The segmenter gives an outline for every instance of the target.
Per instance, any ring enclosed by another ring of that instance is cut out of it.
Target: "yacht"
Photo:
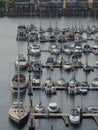
[[[20,53],[19,55],[19,59],[17,58],[15,62],[15,67],[18,68],[18,59],[19,61],[19,68],[22,70],[27,69],[28,65],[28,62],[26,58],[23,53]]]
[[[29,110],[25,105],[24,107],[23,102],[20,102],[19,100],[15,102],[13,102],[13,103],[9,109],[8,114],[9,114],[9,118],[18,125],[22,125],[28,120],[29,114]]]
[[[29,53],[32,55],[39,56],[41,53],[40,45],[36,44],[31,44],[30,46]]]
[[[56,89],[54,85],[54,83],[51,78],[50,76],[46,81],[45,84],[45,90],[46,94],[51,95],[52,94],[56,94]]]
[[[77,109],[71,109],[69,116],[69,120],[71,124],[75,125],[79,125],[80,123],[80,114]]]
[[[26,91],[27,87],[27,83],[25,75],[21,74],[17,75],[19,74],[15,74],[13,78],[12,77],[11,86],[11,91],[14,93],[18,93],[18,86],[21,94],[22,93]]]
[[[17,41],[26,41],[27,39],[27,31],[26,33],[27,29],[26,26],[22,24],[18,26],[17,29],[17,38],[16,36]]]
[[[78,93],[79,91],[77,87],[78,86],[78,82],[76,80],[74,76],[73,75],[70,79],[68,87],[68,91],[70,95],[71,94],[74,95]]]

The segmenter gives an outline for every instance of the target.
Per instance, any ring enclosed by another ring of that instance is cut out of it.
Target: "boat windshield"
[[[71,115],[73,116],[77,116],[78,115],[77,110],[71,110]]]

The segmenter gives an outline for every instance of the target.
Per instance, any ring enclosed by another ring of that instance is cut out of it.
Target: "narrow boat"
[[[69,116],[69,120],[71,124],[75,125],[79,125],[80,123],[80,114],[77,109],[71,109]]]

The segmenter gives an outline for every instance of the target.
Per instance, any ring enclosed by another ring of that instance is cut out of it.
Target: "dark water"
[[[40,19],[38,18],[9,18],[5,17],[0,19],[0,130],[18,130],[21,128],[18,128],[13,124],[10,121],[8,117],[8,110],[11,104],[14,97],[12,95],[10,90],[11,86],[10,87],[11,80],[15,72],[14,64],[17,56],[17,51],[16,32],[17,26],[22,23],[26,25],[30,25],[31,23],[36,24],[36,26],[40,27]],[[92,119],[83,119],[82,123],[79,127],[75,128],[70,125],[69,127],[66,127],[62,119],[36,119],[36,130],[49,130],[51,129],[51,125],[53,125],[54,130],[73,130],[77,129],[78,130],[85,130],[89,129],[90,130],[97,130],[98,128],[94,120]],[[73,98],[68,95],[65,91],[58,91],[57,95],[50,97],[50,98],[45,95],[44,91],[41,91],[41,96],[43,103],[46,107],[47,108],[49,102],[51,101],[55,101],[57,102],[59,107],[61,107],[62,112],[68,113],[73,106],[73,104],[76,106],[81,105],[81,97],[82,96],[78,95]],[[93,18],[74,18],[76,19],[70,18],[64,18],[62,17],[57,20],[56,18],[53,18],[50,24],[49,19],[44,17],[41,21],[41,25],[44,29],[45,28],[49,27],[51,23],[51,27],[56,27],[56,22],[59,27],[59,28],[63,28],[64,26],[71,27],[74,25],[78,26],[82,25],[86,26],[89,25],[87,24],[92,25],[96,24],[97,27],[98,20],[95,21]],[[87,95],[83,96],[83,107],[88,106],[92,104],[98,106],[98,91],[89,91]],[[54,71],[49,71],[51,70],[44,69],[42,78],[42,82],[44,82],[46,78],[50,76],[50,74],[54,81],[57,81],[61,74],[60,70],[58,69],[54,69]],[[81,81],[85,79],[85,75],[82,70],[78,69],[75,74],[78,81]],[[34,104],[38,103],[39,99],[39,92],[34,90],[33,101]],[[91,83],[92,79],[97,76],[97,71],[95,70],[96,71],[90,73],[87,78],[90,83]],[[92,65],[96,63],[96,57],[98,57],[91,54],[89,56],[89,63]],[[21,43],[21,48],[27,55],[27,43],[25,43],[27,42]],[[27,93],[25,94],[23,98],[25,104],[29,106],[29,99]],[[69,73],[63,72],[63,76],[64,76],[66,81],[68,81],[71,75],[71,73]],[[49,54],[44,54],[44,52],[41,56],[42,61],[45,62],[46,59]],[[20,130],[26,130],[28,129],[28,125],[26,123],[25,126]],[[26,75],[28,79],[28,75],[27,72],[23,72],[26,74]],[[48,46],[45,44],[41,46],[43,47]],[[85,64],[85,57],[82,59]]]

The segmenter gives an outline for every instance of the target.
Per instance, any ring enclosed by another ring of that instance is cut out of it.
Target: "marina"
[[[88,54],[88,65],[90,65],[94,70],[86,74],[83,70],[83,66],[78,68],[73,67],[72,66],[73,70],[69,71],[64,70],[62,67],[62,61],[60,66],[58,63],[55,65],[50,64],[49,66],[46,66],[47,57],[50,57],[51,55],[47,50],[48,50],[50,44],[53,44],[48,41],[47,43],[40,43],[41,50],[45,51],[41,51],[41,55],[37,56],[36,59],[37,60],[41,61],[42,65],[42,68],[35,70],[37,69],[33,66],[35,62],[31,64],[29,61],[29,65],[32,65],[33,69],[29,70],[25,70],[21,71],[26,77],[26,79],[28,83],[31,87],[33,94],[32,96],[28,95],[28,87],[25,94],[21,95],[20,96],[23,101],[24,104],[30,108],[30,114],[29,119],[35,118],[35,129],[38,130],[44,129],[42,130],[50,129],[52,125],[54,130],[59,130],[59,129],[63,130],[64,129],[75,129],[71,124],[70,126],[69,117],[68,119],[70,111],[73,107],[77,108],[79,105],[82,109],[83,107],[83,112],[82,117],[83,119],[81,123],[77,128],[78,129],[89,129],[97,129],[98,121],[98,112],[94,111],[87,111],[87,109],[84,113],[84,108],[86,108],[90,105],[98,106],[97,103],[97,95],[98,86],[94,87],[91,83],[93,79],[97,77],[97,66],[96,64],[97,56],[92,53]],[[1,115],[3,116],[3,120],[0,121],[0,126],[4,129],[10,129],[10,130],[14,129],[18,130],[19,128],[11,122],[8,118],[8,110],[12,104],[13,100],[17,99],[17,96],[13,95],[10,90],[11,88],[11,83],[10,83],[12,78],[17,71],[14,64],[16,59],[17,53],[17,45],[19,41],[16,40],[17,32],[17,28],[19,24],[19,23],[23,23],[27,26],[30,22],[31,19],[25,18],[10,18],[4,17],[1,21],[0,27],[3,28],[5,25],[8,30],[6,33],[6,29],[2,31],[0,31],[1,38],[1,48],[0,50],[2,63],[1,61],[1,68],[5,68],[5,70],[1,69],[0,68],[1,74],[1,92],[0,92],[2,97],[6,96],[5,97],[4,101],[0,100],[1,104]],[[79,90],[82,86],[81,82],[86,80],[90,85],[91,86],[85,86],[88,90],[89,91],[85,94],[80,94],[70,95],[68,91],[68,87],[66,83],[69,82],[72,75],[74,75],[76,80],[80,83],[77,87]],[[47,95],[44,90],[44,84],[47,78],[49,78],[50,76],[51,78],[54,82],[53,86],[55,87],[57,91],[55,95]],[[42,103],[45,107],[45,113],[36,113],[32,112],[32,105],[34,106],[41,101],[42,101]],[[57,102],[59,109],[60,107],[60,112],[56,113],[53,113],[47,112],[49,103],[51,103],[52,101],[52,105],[56,105]],[[27,41],[21,41],[19,44],[21,51],[25,52],[25,53],[28,57],[28,45]],[[58,28],[63,28],[63,26],[69,26],[67,22],[69,21],[70,21],[70,25],[73,25],[71,17],[67,20],[67,19],[63,17],[61,17],[63,18],[57,21],[60,22],[64,25]],[[33,84],[32,86],[31,82],[31,78],[32,80],[36,74],[40,77],[40,82],[37,86]],[[64,54],[61,52],[62,54],[54,56],[56,55],[52,54],[52,55],[54,57],[57,59],[62,56],[69,61],[70,57],[70,55]],[[57,81],[61,78],[59,77],[64,77],[65,81],[65,85],[59,85]],[[47,29],[49,22],[48,24],[49,19],[45,18],[43,19],[42,19]],[[82,54],[81,60],[84,66],[86,60],[85,55],[86,54]],[[25,130],[29,129],[28,128],[28,124],[27,123],[20,129]],[[39,26],[39,20],[40,19],[36,18],[36,24],[38,28]],[[84,26],[86,27],[87,18],[82,18],[83,22],[85,19]],[[3,52],[2,49],[5,48],[5,54],[8,53],[8,55],[2,55]],[[33,56],[30,55],[29,59],[33,60]],[[78,18],[77,18],[74,19],[74,23],[76,19],[78,25]],[[55,23],[55,19],[52,19],[53,24]],[[7,22],[5,21],[9,21],[9,26],[7,26]],[[93,41],[89,41],[91,46]],[[8,44],[7,47],[3,43]],[[97,18],[96,20],[96,27],[97,25]],[[64,122],[60,119],[63,118]],[[92,120],[94,118],[95,122]],[[91,124],[89,125],[87,127],[87,124]],[[31,103],[31,99],[32,97],[32,101]],[[55,27],[55,25],[52,26]],[[65,23],[66,20],[66,25]],[[39,72],[34,72],[37,71]],[[6,77],[5,75],[6,72]],[[81,77],[80,75],[81,72]],[[95,111],[95,106],[94,109]],[[65,127],[68,126],[70,127]]]

